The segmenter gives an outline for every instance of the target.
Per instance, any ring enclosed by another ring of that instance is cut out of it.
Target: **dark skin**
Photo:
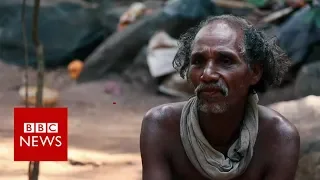
[[[234,141],[239,137],[240,127],[240,123],[243,119],[246,101],[249,92],[249,87],[255,84],[260,80],[262,73],[262,68],[258,65],[251,66],[251,71],[243,58],[239,45],[243,42],[243,33],[240,28],[234,27],[223,21],[214,21],[200,30],[196,36],[192,50],[191,63],[188,74],[189,81],[196,87],[202,83],[211,83],[222,79],[228,87],[229,93],[225,98],[219,91],[212,90],[212,92],[200,93],[198,97],[210,108],[217,104],[224,102],[228,104],[227,108],[224,112],[216,113],[210,111],[199,111],[199,123],[205,137],[213,148],[225,154]],[[143,169],[143,180],[207,180],[193,166],[186,155],[180,137],[180,119],[182,109],[186,102],[177,102],[179,103],[166,104],[153,108],[146,113],[142,124],[140,144]],[[300,150],[300,138],[297,129],[286,119],[281,115],[273,110],[263,106],[259,106],[259,130],[252,159],[246,171],[240,176],[233,180],[293,180],[296,172]]]

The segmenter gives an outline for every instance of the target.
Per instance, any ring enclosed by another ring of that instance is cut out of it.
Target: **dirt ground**
[[[51,179],[66,179],[70,180],[77,179],[115,179],[119,180],[124,179],[128,180],[140,179],[141,166],[139,150],[139,137],[141,121],[145,112],[152,107],[164,103],[173,101],[176,99],[170,99],[164,96],[158,96],[142,87],[141,88],[133,87],[128,84],[119,83],[123,93],[119,96],[110,95],[104,92],[106,81],[95,82],[87,84],[76,85],[69,78],[65,69],[46,73],[46,84],[49,86],[59,90],[60,94],[59,106],[65,106],[69,108],[69,154],[70,162],[47,162],[41,163],[40,180]],[[0,77],[0,114],[1,118],[0,123],[0,179],[25,179],[27,171],[28,162],[13,162],[13,107],[22,105],[21,100],[18,94],[18,87],[22,84],[23,71],[16,67],[0,63],[1,76]],[[30,77],[31,84],[35,84],[35,72],[32,70]]]

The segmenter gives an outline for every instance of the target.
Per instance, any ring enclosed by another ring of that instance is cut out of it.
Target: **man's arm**
[[[267,172],[265,180],[294,180],[298,164],[300,152],[300,138],[299,134],[297,130],[293,125],[286,123],[281,123],[281,125],[277,126],[277,133],[273,133],[273,135],[270,135],[270,139],[274,140],[271,146],[270,154],[273,154],[268,165]],[[279,120],[283,122],[288,120]]]
[[[171,180],[171,175],[168,158],[166,151],[166,147],[165,145],[168,140],[166,137],[167,133],[166,134],[162,119],[165,118],[161,110],[155,108],[150,110],[145,116],[143,120],[142,125],[140,137],[140,148],[142,161],[143,175],[143,180]]]

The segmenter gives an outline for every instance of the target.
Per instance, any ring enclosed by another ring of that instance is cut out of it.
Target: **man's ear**
[[[254,85],[258,83],[260,80],[262,76],[263,72],[263,70],[262,65],[258,64],[252,64],[254,65],[250,65],[251,72],[250,70],[251,76],[250,85]]]

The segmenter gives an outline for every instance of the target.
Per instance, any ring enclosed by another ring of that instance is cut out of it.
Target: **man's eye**
[[[202,60],[197,58],[198,59],[194,59],[193,61],[193,64],[198,65],[202,63]]]
[[[221,61],[223,64],[230,65],[232,62],[232,60],[228,58],[222,58]]]
[[[194,64],[200,64],[201,63],[200,60],[194,60]]]
[[[200,54],[196,54],[192,55],[192,58],[191,63],[194,65],[201,65],[204,61],[205,60],[203,56]]]

